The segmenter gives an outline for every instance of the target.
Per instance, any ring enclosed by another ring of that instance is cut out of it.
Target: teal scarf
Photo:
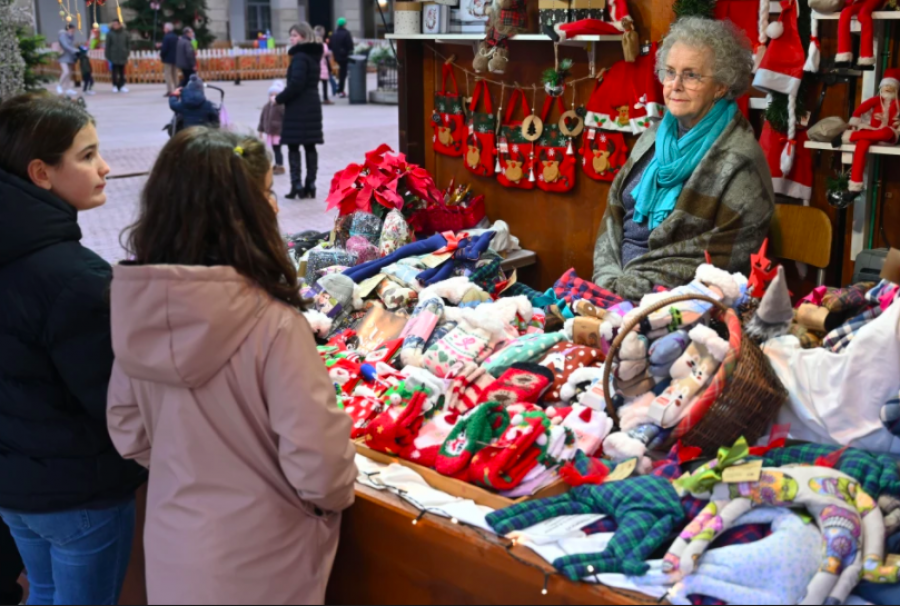
[[[636,204],[634,219],[636,223],[648,223],[650,231],[655,229],[667,219],[674,209],[685,184],[716,141],[732,121],[739,108],[734,101],[719,100],[701,122],[679,139],[679,123],[671,113],[666,113],[657,132],[655,156],[646,169],[634,193]]]

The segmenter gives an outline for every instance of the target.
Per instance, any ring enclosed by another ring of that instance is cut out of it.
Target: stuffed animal
[[[805,508],[815,519],[824,537],[823,561],[819,571],[811,582],[803,604],[843,604],[862,577],[877,582],[896,580],[896,567],[884,567],[884,521],[881,511],[873,499],[865,493],[854,479],[836,470],[824,467],[785,467],[781,468],[764,468],[759,481],[744,483],[719,483],[713,487],[710,503],[694,523],[684,531],[665,557],[664,569],[672,582],[678,582],[694,572],[700,558],[717,538],[733,527],[737,519],[751,510],[762,507]],[[710,496],[697,494],[700,498]]]
[[[489,18],[486,28],[486,37],[477,53],[473,65],[474,69],[478,74],[487,71],[498,74],[504,74],[509,60],[509,39],[524,31],[528,24],[527,5],[527,0],[492,0],[490,7],[487,11]]]

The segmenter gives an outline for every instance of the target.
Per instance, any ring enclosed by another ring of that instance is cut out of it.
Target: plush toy
[[[766,238],[757,254],[750,255],[751,265],[751,274],[748,285],[748,291],[751,297],[761,299],[764,295],[768,288],[770,283],[774,280],[777,274],[778,266],[767,258],[767,253],[769,241]]]
[[[626,61],[633,63],[640,54],[640,40],[635,28],[626,0],[611,0],[608,5],[610,21],[605,21],[598,19],[581,19],[574,22],[553,24],[549,23],[542,23],[543,33],[557,43],[580,36],[601,35],[614,35],[623,34],[623,48],[625,53]]]
[[[853,40],[851,30],[853,17],[857,17],[862,29],[858,63],[857,67],[862,70],[874,70],[875,64],[874,46],[873,13],[885,5],[886,0],[849,0],[841,12],[838,35],[838,53],[836,57],[836,65],[840,67],[849,67],[853,61]]]
[[[710,503],[693,524],[684,531],[665,557],[664,568],[672,582],[678,582],[694,572],[700,558],[717,538],[733,527],[737,519],[749,511],[761,507],[805,508],[815,519],[824,537],[823,561],[819,571],[811,582],[803,604],[843,604],[861,578],[877,582],[896,581],[896,567],[884,567],[884,522],[882,513],[873,499],[865,493],[854,479],[842,473],[826,467],[783,467],[779,468],[764,468],[758,481],[746,483],[719,483],[713,487]]]
[[[897,95],[900,90],[900,69],[891,69],[886,71],[880,85],[880,95],[865,102],[854,111],[850,124],[853,130],[848,130],[844,135],[844,142],[856,143],[847,198],[851,201],[856,198],[863,188],[863,179],[869,150],[873,144],[880,143],[896,144],[900,135],[900,102]],[[867,125],[862,122],[865,115],[872,113]]]
[[[794,312],[785,274],[783,267],[779,266],[777,276],[768,289],[754,315],[745,327],[745,335],[759,345],[771,339],[783,336],[789,333],[794,316]]]
[[[475,72],[480,73],[487,71],[498,74],[504,74],[509,61],[509,39],[525,30],[528,22],[527,7],[527,0],[492,0],[491,6],[487,11],[489,18],[486,29],[486,37],[476,55],[473,65]]]

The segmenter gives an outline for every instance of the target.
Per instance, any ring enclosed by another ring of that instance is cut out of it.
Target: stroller
[[[227,111],[224,104],[225,92],[222,88],[203,83],[202,86],[205,91],[212,90],[219,92],[219,101],[218,105],[207,100],[205,95],[193,97],[187,87],[182,91],[182,97],[178,104],[183,107],[182,111],[173,111],[173,116],[170,122],[164,126],[162,130],[166,131],[170,138],[185,128],[192,126],[207,126],[213,128],[219,128],[228,124]],[[189,112],[192,118],[192,124],[185,125],[185,112]]]

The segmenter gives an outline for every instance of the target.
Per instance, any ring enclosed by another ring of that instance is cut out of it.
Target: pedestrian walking
[[[92,69],[87,45],[79,47],[78,61],[80,68],[82,80],[83,93],[87,95],[94,95],[96,91],[93,91],[94,79],[92,73]]]
[[[196,53],[193,44],[194,32],[192,28],[187,27],[183,29],[182,35],[178,40],[176,51],[176,64],[182,75],[179,87],[185,87],[188,83],[191,76],[196,72],[197,64]]]
[[[121,453],[151,469],[145,535],[147,591],[149,604],[323,604],[338,544],[342,511],[353,505],[356,471],[349,416],[337,408],[334,387],[318,356],[312,330],[300,312],[306,306],[299,293],[297,271],[285,251],[272,199],[254,165],[268,167],[261,141],[220,130],[197,128],[180,132],[163,148],[142,194],[140,216],[128,239],[131,262],[115,267],[111,294],[112,320],[116,360],[110,384],[108,414],[110,435]]]
[[[276,97],[276,102],[285,106],[285,116],[280,141],[288,147],[291,183],[291,191],[286,197],[290,199],[316,198],[316,181],[318,169],[318,153],[315,145],[324,144],[322,104],[318,93],[323,45],[316,42],[314,31],[308,23],[304,22],[292,27],[290,31],[290,51],[291,62],[288,69],[286,89]],[[307,176],[304,184],[302,177],[300,146],[304,148]]]
[[[70,97],[74,97],[77,93],[74,89],[74,82],[73,75],[74,65],[77,61],[78,49],[75,43],[75,33],[76,29],[74,24],[68,23],[64,29],[59,32],[58,40],[60,47],[60,51],[59,62],[61,70],[60,80],[57,86],[57,92],[60,96],[64,94]]]
[[[259,136],[266,144],[272,148],[275,163],[273,169],[274,175],[281,175],[285,173],[281,136],[285,113],[285,107],[276,102],[276,96],[285,90],[285,83],[277,79],[270,87],[268,91],[269,98],[261,113],[258,129]]]
[[[316,42],[323,45],[323,57],[321,61],[321,71],[320,75],[323,100],[323,105],[332,105],[335,103],[329,100],[328,92],[331,76],[331,68],[332,54],[328,45],[325,41],[326,32],[324,26],[315,26]]]
[[[165,34],[160,49],[160,57],[163,64],[164,75],[167,88],[165,96],[169,96],[178,88],[179,78],[177,63],[177,57],[179,37],[174,31],[174,25],[171,23],[164,23],[164,30]]]
[[[350,56],[352,55],[354,48],[354,43],[352,35],[346,27],[348,21],[342,17],[337,20],[337,29],[332,35],[330,48],[339,67],[339,76],[338,97],[347,98],[346,87],[346,82],[348,74]]]
[[[107,396],[113,360],[108,293],[112,275],[110,265],[80,243],[79,214],[105,204],[108,167],[100,154],[94,119],[76,103],[49,96],[22,95],[0,105],[0,287],[3,312],[0,316],[0,460],[0,516],[10,529],[28,573],[31,604],[117,604],[130,557],[135,527],[135,494],[148,475],[139,465],[123,460],[113,446],[107,427]]]
[[[105,55],[112,67],[112,77],[113,93],[128,93],[130,89],[126,88],[126,67],[129,61],[131,40],[130,35],[119,20],[115,19],[111,22],[109,31],[106,38]]]

